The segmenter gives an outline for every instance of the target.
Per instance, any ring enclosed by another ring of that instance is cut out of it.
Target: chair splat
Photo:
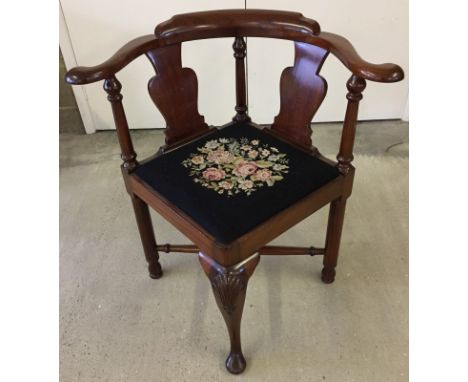
[[[155,76],[151,78],[148,84],[148,88],[151,98],[162,114],[165,119],[167,126],[165,132],[167,145],[209,129],[203,116],[199,114],[197,102],[198,100],[198,83],[196,73],[190,68],[183,68],[181,57],[181,44],[178,43],[156,49],[149,50],[146,55],[151,62],[156,72]]]
[[[280,110],[271,127],[274,130],[285,138],[306,148],[310,148],[312,143],[310,123],[312,119],[325,97],[327,90],[327,84],[324,78],[318,74],[329,52],[316,46],[305,43],[295,42],[295,59],[294,66],[284,69],[280,81]]]

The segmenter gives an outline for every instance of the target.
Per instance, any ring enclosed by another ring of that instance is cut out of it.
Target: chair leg
[[[346,204],[346,198],[338,198],[331,203],[330,207],[327,231],[324,257],[323,262],[324,267],[322,268],[321,278],[323,282],[328,284],[334,281],[336,272],[335,268],[337,264],[343,224]]]
[[[134,194],[131,198],[142,243],[146,260],[148,264],[149,276],[154,279],[159,279],[163,274],[161,266],[159,262],[159,255],[157,250],[155,237],[148,205]]]
[[[211,283],[217,304],[223,316],[229,333],[230,341],[230,352],[226,360],[225,365],[228,371],[233,374],[240,374],[245,370],[246,362],[242,352],[240,334],[241,321],[246,294],[248,280],[254,271],[259,261],[260,257],[257,253],[236,265],[225,268],[204,254],[200,253],[199,259],[202,266]]]

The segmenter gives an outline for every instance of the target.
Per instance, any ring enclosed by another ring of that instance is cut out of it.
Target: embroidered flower
[[[252,174],[256,171],[258,167],[255,163],[251,162],[241,162],[241,163],[237,165],[233,171],[234,174],[238,176],[244,177],[244,178]]]
[[[257,181],[257,180],[262,181],[266,181],[272,177],[272,173],[270,170],[266,169],[260,169],[262,170],[258,170],[255,174],[252,175],[251,179]]]
[[[220,180],[224,178],[226,174],[225,171],[219,169],[217,168],[211,167],[203,171],[203,178],[204,178],[209,181],[216,181]]]
[[[233,188],[234,184],[233,182],[229,180],[224,180],[226,181],[221,181],[219,184],[220,187],[224,189],[229,190]]]
[[[205,147],[208,149],[213,149],[219,146],[219,142],[215,140],[211,140],[205,143]]]
[[[259,139],[251,140],[244,138],[224,138],[214,139],[197,148],[197,152],[192,154],[181,163],[189,170],[189,176],[193,177],[193,181],[201,186],[212,190],[219,195],[229,197],[240,194],[249,195],[265,185],[271,187],[277,182],[283,180],[289,169],[288,161],[286,154],[280,153],[278,149],[262,143]]]
[[[252,159],[253,159],[257,158],[258,154],[258,151],[256,150],[252,150],[248,152],[248,157]]]
[[[234,156],[229,152],[224,150],[216,149],[218,150],[209,152],[207,157],[208,161],[215,162],[213,163],[219,164],[230,163],[234,161]]]
[[[270,151],[266,149],[262,149],[264,150],[261,150],[261,154],[263,157],[267,157],[270,153]]]
[[[248,180],[240,180],[239,183],[240,188],[244,190],[248,190],[252,188],[254,184],[252,181]]]
[[[200,155],[199,155],[192,157],[191,162],[197,165],[205,163],[204,162],[204,157]]]

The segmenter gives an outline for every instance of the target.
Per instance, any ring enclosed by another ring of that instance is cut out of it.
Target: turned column
[[[122,97],[121,90],[122,86],[115,76],[112,76],[104,81],[104,89],[108,95],[108,99],[111,105],[115,124],[119,143],[121,148],[121,157],[123,161],[122,169],[128,173],[135,169],[138,164],[136,158],[137,156],[134,150],[130,135],[127,121],[124,109],[122,103]]]
[[[247,285],[250,277],[253,273],[260,259],[259,255],[255,254],[240,263],[230,267],[224,267],[206,255],[199,253],[199,260],[204,271],[210,280],[216,301],[225,321],[228,331],[230,339],[230,352],[226,360],[225,364],[228,371],[233,374],[238,374],[243,372],[246,366],[246,362],[242,352],[240,335],[241,321],[246,294]]]
[[[340,148],[337,158],[339,171],[344,175],[350,177],[350,183],[349,187],[352,187],[353,174],[349,174],[353,158],[353,149],[355,137],[358,112],[359,101],[363,98],[362,93],[366,86],[365,80],[353,74],[347,82],[347,86],[348,92],[346,96],[348,101],[341,139]],[[346,194],[332,202],[330,206],[326,238],[325,251],[323,261],[323,268],[321,274],[321,278],[324,283],[332,283],[335,279],[338,258],[346,205]]]
[[[245,121],[249,121],[250,119],[247,113],[246,90],[245,62],[246,52],[246,45],[245,40],[241,37],[236,37],[233,46],[235,61],[236,87],[236,107],[235,105],[236,114],[232,120],[238,122]]]
[[[338,168],[341,173],[346,174],[349,172],[350,165],[353,159],[353,151],[356,129],[356,124],[358,113],[359,101],[363,98],[362,93],[366,86],[365,80],[353,74],[347,82],[347,86],[348,92],[346,96],[348,101],[343,128],[341,139],[340,148],[337,158],[338,162]]]
[[[122,103],[121,84],[114,75],[106,79],[103,86],[108,95],[108,99],[111,104],[119,143],[121,148],[121,157],[123,161],[121,168],[125,183],[130,194],[137,224],[146,260],[148,264],[148,269],[150,277],[154,279],[160,278],[163,274],[161,266],[159,262],[159,255],[157,250],[157,246],[148,205],[142,200],[131,192],[128,186],[127,182],[129,174],[138,166],[137,157],[133,147],[127,121]]]

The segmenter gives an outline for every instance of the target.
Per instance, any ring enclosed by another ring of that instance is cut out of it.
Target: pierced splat
[[[289,140],[310,149],[312,143],[311,136],[312,132],[310,125],[312,119],[325,97],[327,90],[327,84],[324,78],[318,74],[324,61],[328,55],[328,51],[316,46],[305,43],[295,42],[295,59],[294,66],[285,68],[281,75],[280,84],[280,111],[271,127],[275,131]]]
[[[156,72],[155,76],[151,78],[148,84],[148,88],[151,98],[162,114],[165,119],[167,126],[165,131],[166,139],[166,144],[172,144],[180,140],[194,135],[208,129],[203,117],[199,114],[197,105],[198,91],[198,84],[195,72],[191,68],[182,68],[181,51],[181,43],[150,50],[145,54],[151,62]]]

